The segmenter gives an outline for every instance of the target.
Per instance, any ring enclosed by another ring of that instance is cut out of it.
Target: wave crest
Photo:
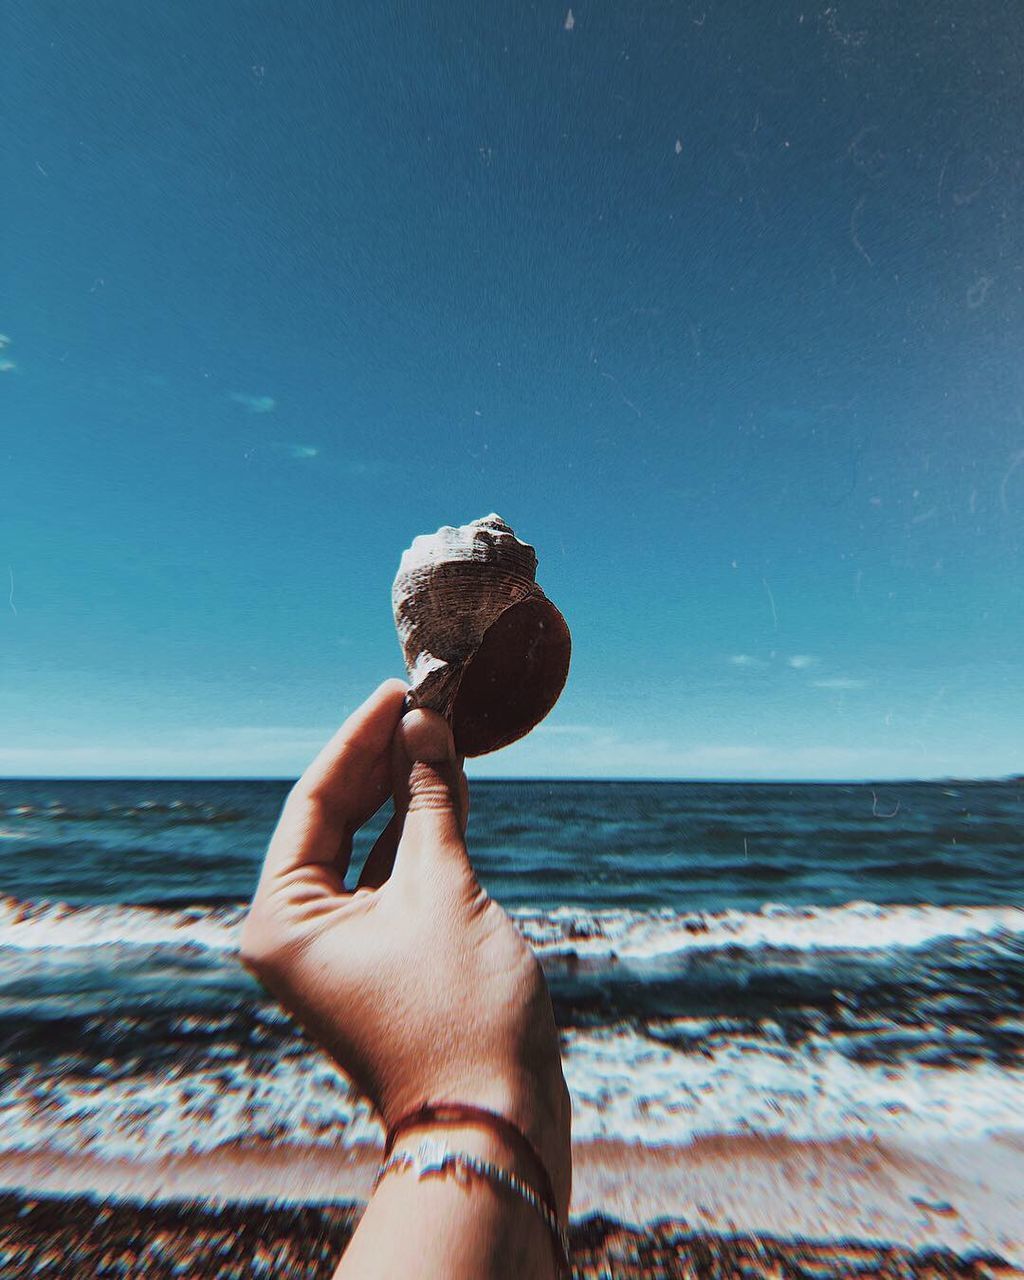
[[[720,950],[804,952],[859,951],[920,947],[942,939],[964,939],[1005,935],[1024,936],[1024,908],[1008,906],[883,905],[856,901],[842,906],[786,906],[767,904],[757,911],[690,912],[601,909],[590,911],[572,907],[514,909],[511,914],[540,955],[653,960],[688,953]],[[222,951],[235,950],[246,906],[239,903],[166,908],[123,904],[73,906],[58,902],[29,903],[0,895],[0,948],[63,949],[106,946],[183,947]]]

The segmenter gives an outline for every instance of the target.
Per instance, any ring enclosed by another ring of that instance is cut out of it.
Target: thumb
[[[436,712],[417,709],[407,714],[400,722],[394,734],[392,764],[395,811],[402,821],[402,833],[396,856],[396,871],[400,874],[416,865],[449,866],[470,870],[464,837],[466,798],[465,777],[456,755],[451,729],[447,721]]]

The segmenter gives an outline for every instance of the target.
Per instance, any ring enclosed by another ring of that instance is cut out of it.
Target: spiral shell
[[[493,751],[524,736],[552,709],[565,684],[572,645],[566,621],[536,583],[537,556],[532,546],[519,540],[501,517],[492,514],[461,527],[444,526],[434,534],[417,537],[403,555],[392,591],[394,615],[416,706],[434,709],[451,720],[457,748],[462,755],[473,756]]]

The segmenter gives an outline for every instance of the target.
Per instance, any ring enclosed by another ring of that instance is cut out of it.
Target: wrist
[[[567,1222],[571,1190],[571,1102],[560,1067],[556,1077],[543,1088],[535,1087],[525,1092],[509,1091],[503,1104],[492,1108],[513,1122],[534,1147],[545,1167],[554,1192],[556,1209],[562,1222]]]
[[[538,1090],[520,1091],[493,1077],[477,1087],[467,1082],[435,1092],[425,1103],[389,1117],[389,1138],[395,1151],[411,1151],[425,1138],[449,1141],[453,1148],[495,1163],[524,1180],[549,1204],[563,1224],[567,1222],[571,1185],[570,1105],[560,1071],[557,1089],[544,1096]],[[475,1108],[483,1113],[477,1117],[470,1114]]]
[[[474,1123],[422,1123],[403,1129],[397,1136],[378,1174],[375,1189],[393,1172],[413,1169],[420,1178],[451,1170],[456,1184],[464,1188],[478,1179],[486,1183],[497,1197],[492,1203],[495,1211],[509,1223],[519,1222],[517,1243],[525,1258],[542,1259],[548,1256],[546,1247],[536,1252],[543,1237],[547,1236],[556,1275],[568,1274],[570,1269],[567,1223],[553,1206],[546,1173],[542,1171],[544,1189],[537,1185],[538,1166],[536,1157],[520,1140],[510,1144],[503,1133]],[[549,1269],[543,1265],[540,1270],[546,1275]],[[525,1274],[519,1267],[512,1274]]]

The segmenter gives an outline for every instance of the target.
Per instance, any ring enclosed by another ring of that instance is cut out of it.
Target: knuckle
[[[340,828],[347,828],[346,816],[337,796],[323,780],[300,779],[292,788],[287,797],[282,811],[283,819],[289,831],[294,834],[310,830],[327,823]]]
[[[300,807],[309,802],[317,786],[316,782],[304,774],[293,783],[286,797],[284,807],[292,809]]]
[[[295,818],[307,818],[310,810],[322,805],[322,784],[316,780],[302,777],[291,788],[286,798],[283,811]]]
[[[413,768],[410,779],[410,790],[409,811],[451,811],[454,807],[452,791],[447,780],[431,766],[418,762]]]
[[[280,945],[276,930],[272,923],[259,909],[254,907],[250,910],[243,923],[239,941],[239,959],[244,967],[258,977],[270,971],[274,966],[280,952]]]

